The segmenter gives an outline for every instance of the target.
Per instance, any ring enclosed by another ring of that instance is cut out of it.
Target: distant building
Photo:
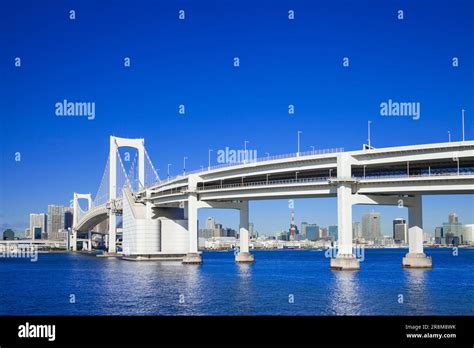
[[[325,227],[321,227],[320,230],[320,234],[319,239],[324,239],[328,237],[328,229]]]
[[[370,212],[362,215],[362,235],[365,240],[378,241],[382,239],[381,228],[381,214],[378,212]]]
[[[450,245],[457,245],[462,243],[463,226],[460,222],[455,223],[451,223],[447,222],[449,223],[443,223],[443,228],[442,226],[444,236],[445,238],[445,244]]]
[[[35,240],[36,239],[47,239],[47,218],[46,214],[41,213],[39,214],[30,214],[30,222],[29,235],[25,237]]]
[[[302,222],[301,225],[301,234],[303,238],[305,238],[310,239],[308,238],[307,237],[307,229],[308,223],[306,222]]]
[[[319,238],[319,226],[316,224],[307,224],[305,227],[305,238],[312,241],[317,241]]]
[[[3,232],[3,240],[13,240],[15,239],[14,232],[13,230],[9,229],[8,229]]]
[[[445,244],[445,239],[443,231],[443,227],[440,226],[435,228],[435,243],[438,244]]]
[[[289,241],[290,233],[292,232],[281,231],[283,232],[277,232],[275,236],[277,240],[285,241]]]
[[[393,239],[395,243],[407,243],[408,241],[408,230],[406,222],[406,220],[402,218],[397,218],[393,220]]]
[[[210,230],[214,230],[215,226],[215,218],[211,217],[208,217],[206,220],[206,229]]]
[[[255,230],[254,225],[253,223],[249,223],[249,238],[254,239],[257,237],[256,231]]]
[[[336,225],[330,225],[332,226],[328,226],[328,235],[331,241],[337,241],[338,239],[338,226]]]
[[[474,224],[465,224],[463,227],[462,238],[461,243],[462,241],[462,244],[474,245]]]
[[[206,239],[212,238],[214,235],[214,229],[210,229],[204,228],[206,229],[200,229],[199,232],[199,237]]]
[[[72,217],[69,216],[71,209],[60,205],[48,205],[47,228],[47,239],[52,240],[61,240],[60,231],[66,228],[66,221],[72,227]],[[68,218],[66,219],[66,213],[68,213]]]
[[[360,222],[353,222],[352,225],[352,229],[353,239],[358,239],[362,238],[361,226]]]
[[[223,237],[231,237],[236,238],[237,234],[237,233],[234,229],[230,228],[226,228],[225,231],[225,236]]]
[[[448,216],[448,222],[451,224],[457,224],[459,222],[458,219],[458,215],[455,213],[450,213]]]

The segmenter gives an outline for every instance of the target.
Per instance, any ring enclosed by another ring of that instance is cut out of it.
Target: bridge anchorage
[[[422,196],[440,194],[474,194],[474,141],[468,141],[360,150],[346,152],[338,149],[262,158],[252,162],[212,167],[188,173],[164,180],[160,179],[146,151],[143,139],[125,139],[111,136],[109,156],[99,189],[94,199],[89,195],[74,194],[74,219],[71,248],[75,250],[77,232],[90,232],[99,222],[109,219],[107,255],[120,256],[126,260],[180,260],[186,264],[202,264],[202,256],[198,249],[198,210],[203,208],[236,209],[240,212],[239,250],[235,262],[254,262],[254,257],[249,251],[249,200],[333,197],[337,199],[338,237],[337,255],[329,260],[330,268],[336,270],[360,270],[360,263],[353,251],[352,218],[352,206],[357,205],[392,205],[408,209],[409,241],[410,251],[402,261],[403,267],[431,267],[431,259],[424,254],[421,236],[423,232],[422,205]],[[127,171],[119,151],[123,146],[137,149],[137,156]],[[117,252],[117,215],[122,215],[122,249]],[[88,210],[83,212],[78,203],[79,199],[88,199]]]

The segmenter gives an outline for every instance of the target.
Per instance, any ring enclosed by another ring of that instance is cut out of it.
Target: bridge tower
[[[89,194],[84,194],[74,193],[73,198],[73,227],[71,239],[71,243],[72,245],[73,251],[77,251],[77,231],[73,228],[78,225],[77,224],[79,221],[80,217],[79,215],[81,210],[79,204],[79,200],[82,199],[86,199],[88,202],[88,210],[90,210],[92,205],[92,196],[89,192]]]
[[[109,159],[110,163],[109,170],[109,201],[113,207],[114,206],[114,202],[117,198],[117,160],[118,148],[125,147],[135,148],[138,152],[138,173],[139,187],[145,187],[145,156],[144,139],[142,138],[132,139],[110,136],[110,148]],[[116,253],[116,213],[115,209],[110,209],[109,219],[108,253]]]

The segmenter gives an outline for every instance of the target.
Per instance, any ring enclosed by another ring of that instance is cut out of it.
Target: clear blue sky
[[[373,120],[372,143],[377,147],[446,141],[449,129],[454,141],[461,137],[460,108],[466,108],[466,136],[472,140],[474,133],[474,29],[474,6],[472,1],[217,1],[20,1],[4,1],[0,6],[0,62],[1,172],[0,228],[11,226],[17,230],[27,227],[29,212],[45,212],[48,204],[68,204],[73,192],[96,192],[106,162],[109,135],[128,137],[144,137],[147,150],[160,173],[165,173],[170,162],[173,175],[182,170],[183,156],[188,156],[187,169],[195,169],[207,164],[208,149],[243,148],[244,139],[250,141],[249,148],[258,150],[259,155],[296,152],[296,131],[302,130],[301,149],[343,147],[347,150],[360,149],[366,138],[367,119]],[[462,222],[473,223],[474,199],[470,196],[424,197],[424,221],[427,232],[446,220],[448,212],[457,211]],[[287,201],[251,202],[251,218],[260,232],[271,233],[288,227],[290,216]],[[335,200],[296,200],[296,219],[327,225],[337,223]],[[96,102],[96,119],[55,117],[55,103],[64,100]],[[379,104],[388,100],[421,102],[421,119],[379,116]],[[382,212],[383,232],[389,235],[392,218],[407,215],[395,207],[354,207],[354,220],[360,220],[360,214],[373,209]],[[237,228],[237,213],[203,211],[199,215],[201,221],[211,214],[225,225]],[[290,22],[287,17],[289,8],[295,10],[296,19]],[[123,67],[123,57],[131,57],[131,68]],[[287,111],[289,103],[295,105],[296,113],[290,116]],[[179,9],[186,10],[186,20],[178,20]],[[186,106],[186,115],[177,113],[180,103]],[[398,9],[404,10],[405,20],[397,20]],[[233,57],[240,57],[240,68],[233,67]],[[452,68],[452,57],[459,57],[459,67]],[[14,66],[15,56],[22,59],[21,69]],[[350,59],[350,67],[342,67],[343,56]],[[76,10],[76,20],[68,19],[70,9]],[[21,162],[15,162],[15,152],[21,152]]]

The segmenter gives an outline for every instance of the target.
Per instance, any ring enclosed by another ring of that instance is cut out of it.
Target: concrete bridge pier
[[[352,251],[352,208],[353,204],[352,187],[352,183],[349,179],[346,182],[344,178],[351,178],[351,158],[343,153],[338,155],[337,162],[337,175],[341,180],[338,179],[337,188],[338,229],[338,248],[336,257],[330,259],[330,269],[337,270],[360,270],[360,262],[355,256]]]
[[[197,213],[198,209],[197,196],[195,193],[191,193],[188,198],[187,211],[188,224],[189,242],[189,246],[188,253],[183,257],[182,264],[202,264],[202,258],[198,250],[198,225]]]
[[[111,211],[109,215],[109,226],[108,245],[108,249],[107,249],[109,254],[115,254],[117,250],[116,247],[116,223],[117,225],[116,218],[116,214]]]
[[[88,247],[88,251],[92,251],[92,233],[90,230],[88,233],[88,239],[87,243]]]
[[[236,256],[235,259],[237,263],[253,263],[255,260],[253,255],[249,251],[249,205],[248,201],[243,201],[240,208],[240,219],[239,240],[239,244],[240,248],[239,252]]]
[[[70,239],[71,241],[72,251],[77,251],[77,231],[75,230],[73,230],[71,235],[71,239]]]
[[[432,268],[432,258],[423,253],[423,230],[417,226],[409,228],[408,235],[409,251],[403,259],[402,262],[402,268]]]

